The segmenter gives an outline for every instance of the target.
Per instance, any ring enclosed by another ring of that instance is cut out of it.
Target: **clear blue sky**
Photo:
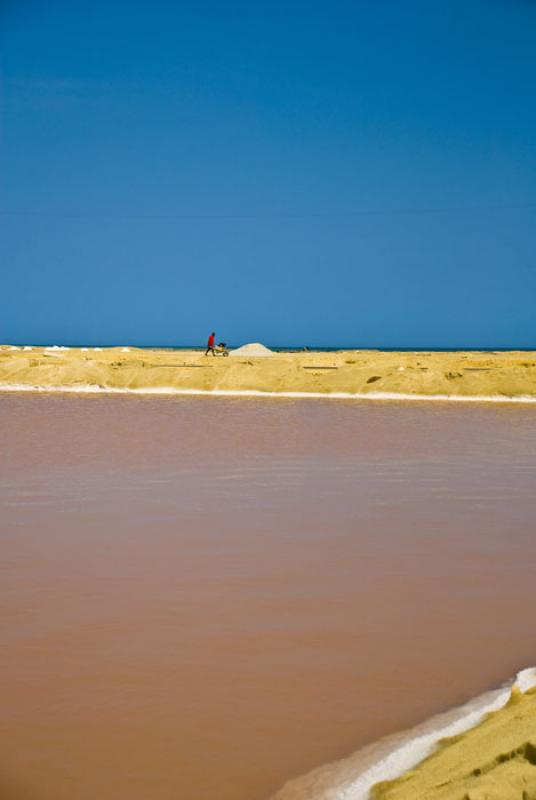
[[[0,341],[22,343],[78,343],[187,344],[204,341],[212,328],[229,344],[259,340],[272,345],[439,346],[536,346],[536,3],[529,0],[280,0],[221,2],[145,0],[0,0],[0,244],[1,250]]]

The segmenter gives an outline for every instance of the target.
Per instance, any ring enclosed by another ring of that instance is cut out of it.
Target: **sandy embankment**
[[[513,683],[500,689],[487,692],[459,707],[438,715],[407,731],[391,735],[338,761],[323,765],[286,783],[271,800],[536,800],[536,669],[528,668],[519,673]]]
[[[53,350],[39,347],[15,349],[0,347],[0,387],[70,388],[99,387],[103,389],[150,391],[174,390],[238,392],[242,391],[374,395],[387,393],[432,396],[449,396],[461,398],[495,396],[507,398],[528,396],[536,398],[536,352],[485,353],[481,352],[461,353],[391,353],[375,351],[359,351],[276,353],[268,357],[239,356],[232,358],[206,356],[200,351],[168,351],[114,348]]]
[[[515,688],[506,707],[489,715],[481,724],[464,734],[444,740],[437,751],[415,768],[396,780],[377,784],[372,791],[372,800],[415,800],[421,798],[428,800],[536,800],[536,689],[532,689],[523,694]]]

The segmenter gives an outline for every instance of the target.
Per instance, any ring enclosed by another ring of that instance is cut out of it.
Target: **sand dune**
[[[90,386],[113,389],[153,389],[242,391],[372,394],[378,393],[454,397],[536,397],[536,352],[513,352],[501,353],[477,352],[458,353],[358,351],[275,353],[269,358],[238,354],[233,358],[207,356],[201,351],[167,351],[117,347],[102,349],[47,349],[35,347],[31,351],[3,346],[0,350],[0,386],[68,387],[72,388]]]

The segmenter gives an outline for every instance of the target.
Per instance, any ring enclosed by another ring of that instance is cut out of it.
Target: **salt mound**
[[[230,356],[241,356],[264,357],[273,355],[273,351],[266,347],[260,343],[250,343],[233,350],[230,352]]]

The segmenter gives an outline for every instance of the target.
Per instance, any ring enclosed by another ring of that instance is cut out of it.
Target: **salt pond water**
[[[530,626],[535,564],[536,412],[533,407],[242,398],[30,395],[0,394],[0,531],[4,561],[2,623],[4,665],[0,679],[3,698],[0,794],[10,800],[141,800],[178,797],[182,800],[266,800],[288,779],[497,686],[521,668],[536,663]]]

